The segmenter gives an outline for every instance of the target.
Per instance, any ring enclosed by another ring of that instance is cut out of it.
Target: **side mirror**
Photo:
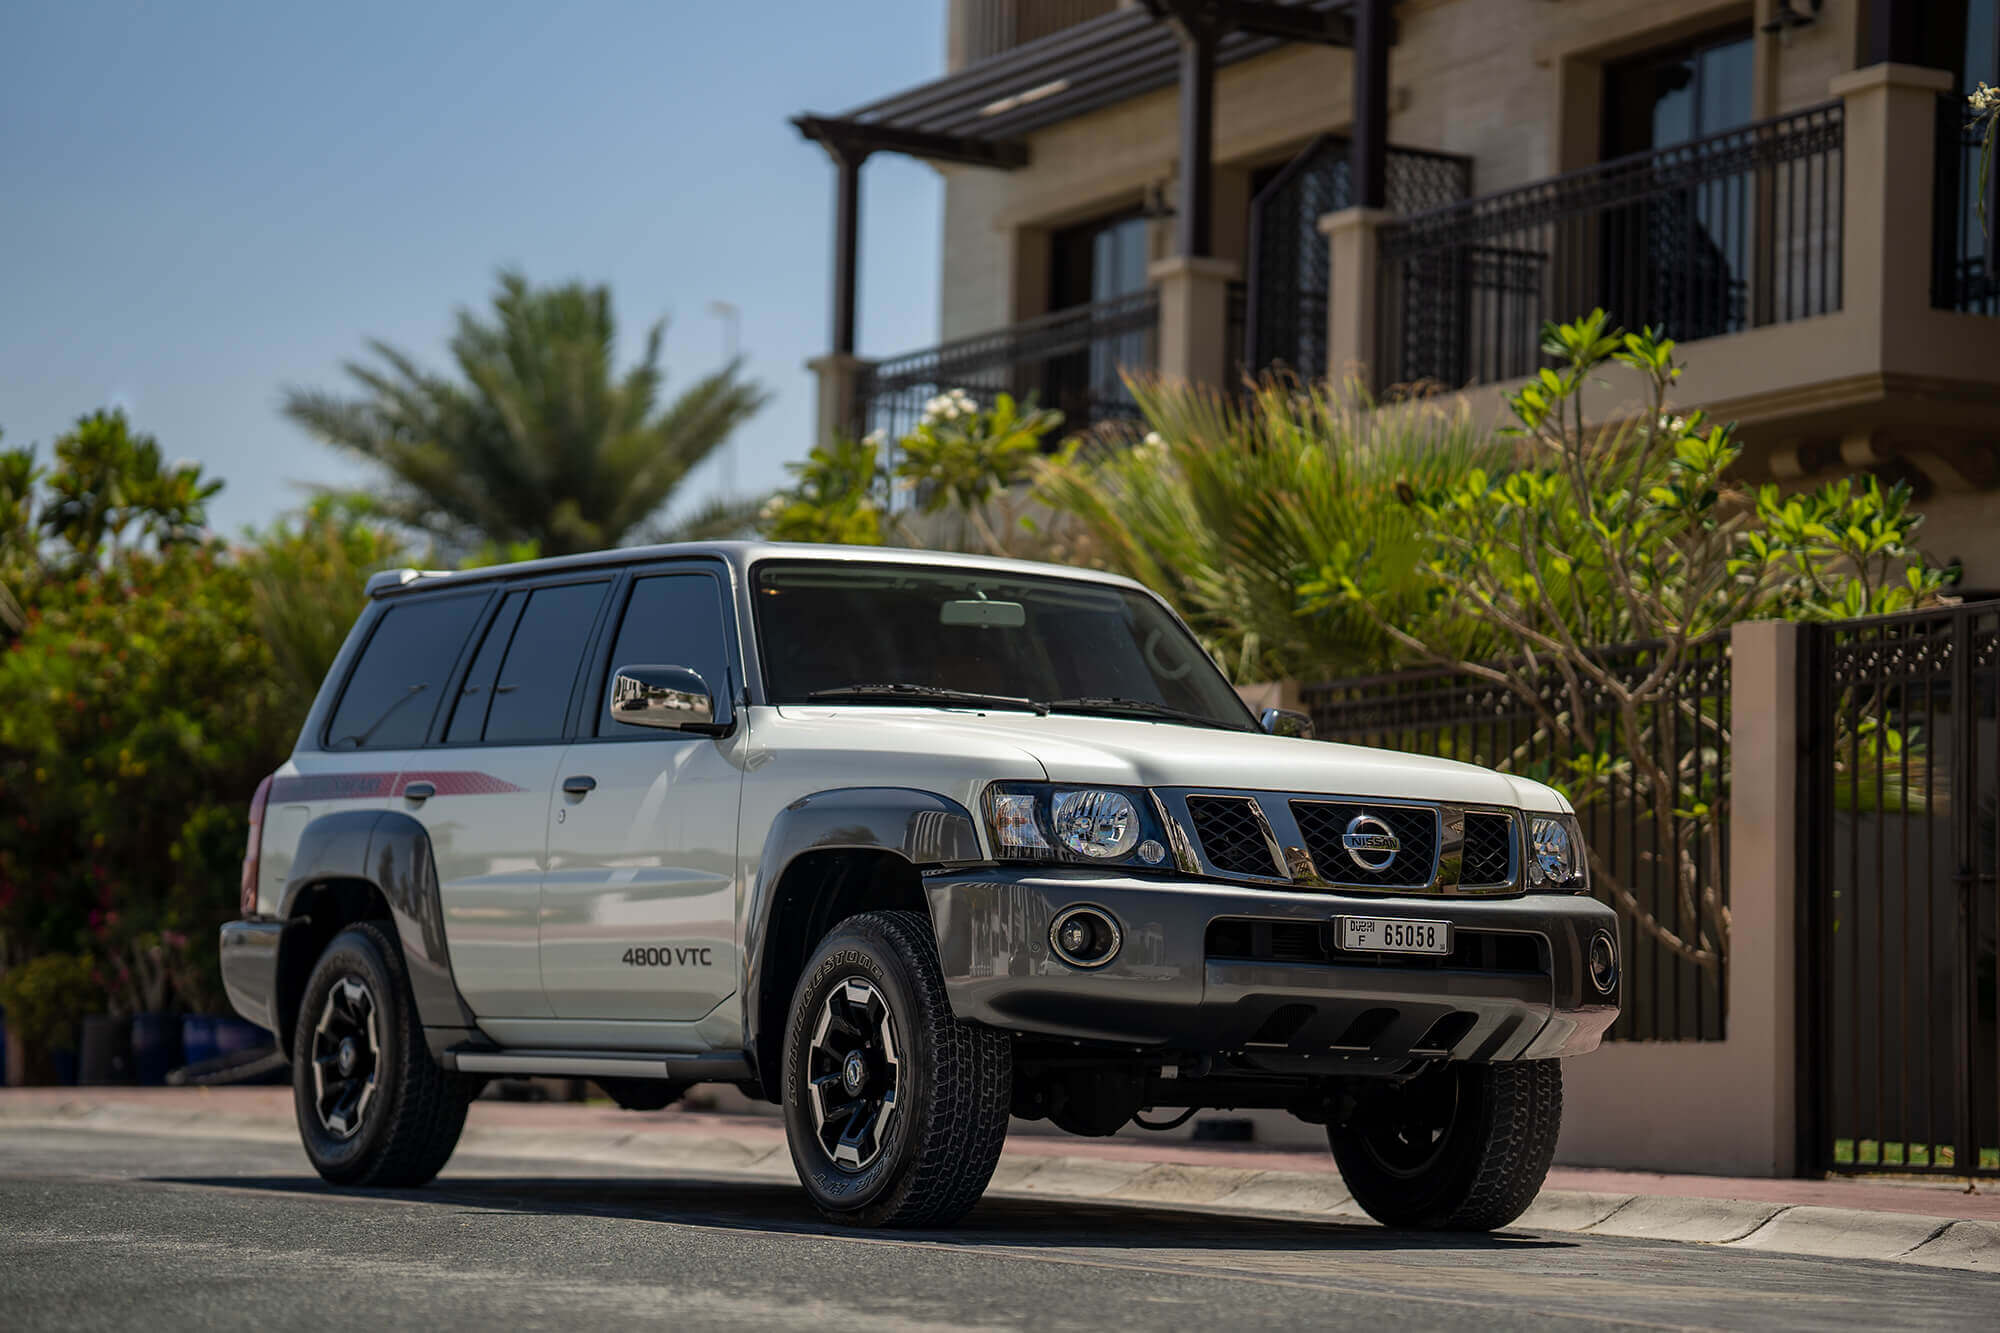
[[[715,700],[702,675],[688,668],[668,665],[632,665],[616,667],[612,681],[609,706],[613,720],[629,725],[715,736],[728,735],[734,724],[715,722]]]
[[[1299,712],[1275,708],[1268,708],[1262,711],[1260,722],[1263,730],[1270,735],[1307,739],[1316,739],[1314,724],[1309,716]]]

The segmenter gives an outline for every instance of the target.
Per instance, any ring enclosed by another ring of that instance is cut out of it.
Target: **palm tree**
[[[408,354],[377,340],[368,344],[380,364],[348,362],[344,371],[364,392],[351,398],[314,390],[288,390],[283,412],[319,439],[377,463],[388,476],[376,495],[383,513],[457,551],[532,542],[545,556],[597,549],[631,541],[710,536],[744,526],[755,505],[728,500],[714,502],[669,531],[649,525],[682,481],[768,399],[760,385],[739,378],[737,361],[699,380],[662,409],[657,404],[664,376],[658,364],[665,321],[650,327],[639,363],[621,375],[614,368],[616,325],[608,288],[579,282],[535,288],[519,273],[502,271],[490,317],[461,309],[450,345],[456,378],[422,370]]]

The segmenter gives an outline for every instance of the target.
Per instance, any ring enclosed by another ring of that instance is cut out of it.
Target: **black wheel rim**
[[[900,1058],[893,1018],[880,991],[864,978],[848,978],[837,985],[824,1001],[808,1052],[808,1090],[816,1137],[829,1160],[841,1170],[864,1172],[880,1155],[897,1103]]]
[[[1433,1166],[1446,1151],[1460,1108],[1460,1080],[1453,1070],[1447,1069],[1424,1075],[1385,1090],[1369,1104],[1365,1127],[1359,1136],[1362,1145],[1382,1171],[1399,1178],[1417,1177]]]
[[[357,976],[347,976],[337,979],[329,991],[313,1034],[312,1075],[315,1108],[322,1128],[337,1140],[348,1140],[358,1133],[376,1092],[380,1060],[377,1005],[368,984]]]

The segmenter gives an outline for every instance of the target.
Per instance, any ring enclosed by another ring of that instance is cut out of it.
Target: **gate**
[[[1809,627],[1801,658],[1806,758],[1799,825],[1800,1163],[1828,1171],[2000,1175],[2000,1024],[1996,1023],[1997,798],[2000,794],[2000,601]]]

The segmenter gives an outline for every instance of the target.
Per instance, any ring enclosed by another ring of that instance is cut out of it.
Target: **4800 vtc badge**
[[[628,966],[712,966],[712,949],[705,947],[635,947],[626,949],[620,960]]]

